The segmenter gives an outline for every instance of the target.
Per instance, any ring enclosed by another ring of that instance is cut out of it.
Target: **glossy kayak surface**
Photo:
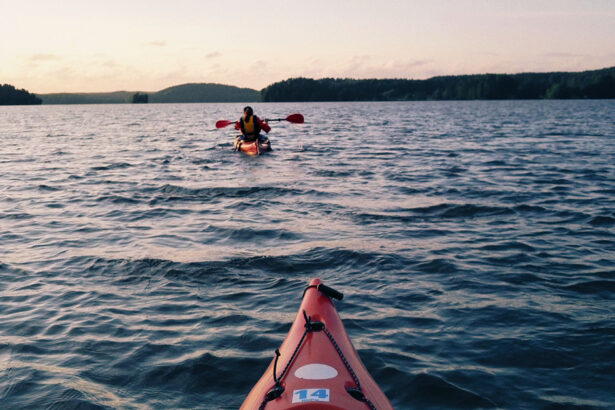
[[[391,404],[364,367],[347,334],[331,300],[325,293],[331,295],[334,291],[321,284],[320,280],[313,279],[307,289],[296,317],[286,338],[279,349],[279,358],[273,360],[263,375],[243,402],[241,409],[391,409]],[[278,382],[274,381],[274,370]]]
[[[271,151],[271,144],[268,138],[261,140],[250,142],[246,142],[236,137],[234,141],[234,149],[245,153],[248,155],[260,155],[265,152]]]

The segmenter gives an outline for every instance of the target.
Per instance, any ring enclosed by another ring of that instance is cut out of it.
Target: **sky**
[[[615,0],[264,0],[256,1],[234,0],[0,0],[0,81],[36,93],[66,92],[153,91],[188,82],[210,82],[260,89],[272,83],[294,77],[391,78],[421,79],[439,75],[560,71],[579,71],[615,66]]]

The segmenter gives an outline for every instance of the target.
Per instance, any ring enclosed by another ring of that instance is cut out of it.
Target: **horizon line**
[[[532,71],[510,72],[490,72],[463,74],[449,74],[437,75],[425,78],[381,77],[383,78],[372,77],[366,78],[336,77],[324,76],[319,78],[299,76],[291,77],[274,82],[260,89],[248,87],[242,87],[230,84],[225,84],[217,82],[203,82],[191,81],[164,87],[156,91],[130,90],[94,91],[65,91],[40,93],[29,91],[36,95],[67,94],[100,94],[125,93],[157,93],[166,89],[190,84],[199,85],[203,84],[212,85],[218,85],[243,89],[259,92],[268,87],[277,83],[293,79],[302,78],[314,80],[332,79],[339,80],[397,80],[424,81],[441,77],[458,77],[480,75],[512,75],[535,74],[566,73],[580,73],[605,70],[611,69],[615,69],[615,65],[600,68],[576,71]]]

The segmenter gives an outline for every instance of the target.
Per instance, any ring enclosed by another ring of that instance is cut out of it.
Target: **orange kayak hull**
[[[271,144],[269,139],[250,142],[246,142],[235,137],[234,145],[234,149],[236,150],[252,156],[258,155],[262,155],[263,153],[271,151]]]
[[[264,402],[266,410],[287,409],[392,409],[390,402],[363,365],[349,338],[330,298],[318,290],[317,286],[321,283],[319,279],[313,279],[306,291],[297,315],[286,338],[279,349],[280,356],[276,365],[274,359],[242,404],[241,409],[259,409]],[[266,402],[265,397],[276,385],[273,377],[274,365],[276,369],[276,375],[283,390],[279,396]],[[306,321],[303,311],[312,323],[321,321],[325,329],[306,332]],[[367,401],[356,400],[347,390],[357,389],[356,380],[360,382],[360,390]],[[339,349],[340,355],[328,334],[333,338]],[[343,363],[342,354],[348,364]],[[355,374],[355,379],[350,370]]]

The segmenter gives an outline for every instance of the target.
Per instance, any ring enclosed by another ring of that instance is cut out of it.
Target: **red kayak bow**
[[[348,336],[330,298],[342,299],[342,294],[322,284],[319,279],[313,279],[305,292],[299,311],[287,336],[267,370],[248,395],[240,409],[264,409],[268,410],[283,409],[367,409],[392,410],[391,404],[363,365]]]

